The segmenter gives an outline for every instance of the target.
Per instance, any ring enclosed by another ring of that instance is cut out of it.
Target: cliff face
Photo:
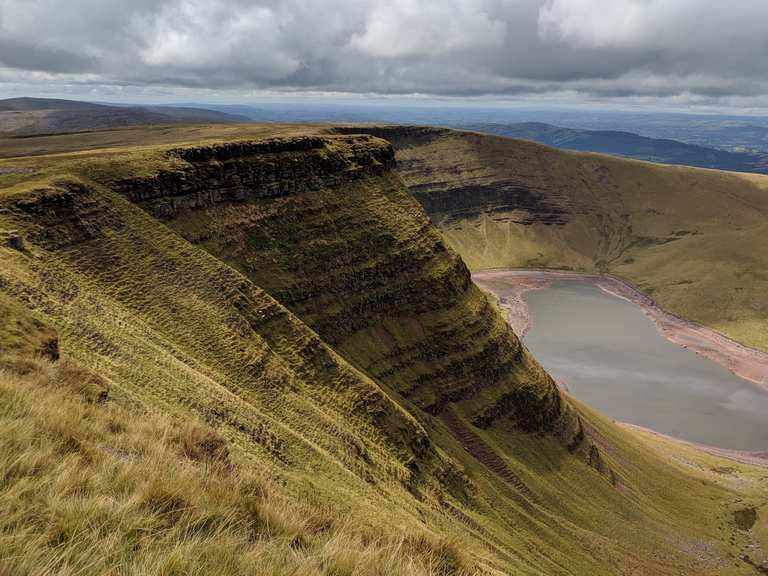
[[[500,158],[492,165],[470,148],[476,140],[493,139],[489,136],[438,128],[403,126],[382,126],[376,127],[336,128],[340,132],[364,131],[392,142],[397,151],[399,173],[414,196],[430,215],[455,220],[475,217],[484,213],[493,214],[495,218],[523,225],[541,224],[561,226],[567,223],[573,208],[565,190],[552,191],[552,179],[535,178],[542,166],[526,166],[522,171],[510,170],[508,164],[513,162],[514,158]],[[453,148],[449,151],[438,145],[448,141]]]
[[[384,173],[394,167],[394,153],[391,147],[368,136],[346,140],[343,146],[329,146],[329,141],[319,137],[306,137],[173,149],[166,154],[194,165],[195,171],[162,172],[151,177],[114,182],[114,187],[159,219],[166,220],[174,218],[181,211],[209,208],[219,204],[285,197],[308,191],[331,187]]]
[[[394,153],[384,140],[359,135],[205,147],[169,152],[188,162],[184,169],[115,184],[122,193],[185,237],[236,268],[294,312],[346,358],[376,380],[434,416],[456,401],[472,407],[468,418],[485,426],[509,415],[525,430],[553,430],[560,416],[560,398],[551,380],[528,357],[514,334],[484,295],[472,284],[467,268],[456,254],[447,249],[417,203],[408,195],[394,172]],[[510,393],[519,396],[518,402],[509,402]]]

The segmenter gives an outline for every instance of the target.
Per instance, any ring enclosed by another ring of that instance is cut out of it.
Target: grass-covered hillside
[[[38,134],[61,133],[112,127],[144,125],[217,122],[243,122],[245,117],[202,109],[186,107],[156,106],[114,106],[77,101],[58,99],[21,97],[0,100],[0,134],[7,136],[26,136]]]
[[[395,172],[393,148],[375,137],[330,135],[324,127],[209,127],[118,131],[25,139],[25,153],[0,159],[0,442],[0,571],[16,574],[533,574],[754,574],[767,546],[764,471],[619,427],[561,393],[504,322],[497,308],[470,280],[464,261],[449,248]]]
[[[473,270],[510,267],[566,269],[607,272],[628,280],[671,312],[714,328],[743,343],[768,351],[768,176],[645,163],[595,154],[561,151],[530,142],[468,132],[432,129],[385,128],[370,130],[392,140],[396,147],[400,175],[440,228],[449,245],[456,250]]]

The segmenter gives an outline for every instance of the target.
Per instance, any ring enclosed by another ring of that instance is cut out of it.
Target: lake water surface
[[[768,450],[768,392],[734,375],[718,364],[666,340],[637,305],[605,293],[597,287],[565,280],[547,288],[525,292],[524,298],[530,309],[532,327],[525,338],[526,345],[553,377],[565,383],[572,394],[615,420],[636,424],[673,436],[718,447],[747,450]]]

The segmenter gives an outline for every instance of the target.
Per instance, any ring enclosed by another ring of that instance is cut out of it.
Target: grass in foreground
[[[0,574],[109,574],[154,575],[189,574],[360,575],[410,574],[417,575],[463,575],[475,572],[457,543],[427,532],[398,534],[357,530],[349,520],[334,514],[333,510],[297,504],[281,493],[281,489],[231,452],[225,440],[205,425],[118,406],[109,400],[107,387],[101,379],[71,363],[5,358],[0,369],[0,530]]]

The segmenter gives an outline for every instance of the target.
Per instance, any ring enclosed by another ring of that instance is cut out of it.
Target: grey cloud
[[[178,88],[228,90],[302,90],[392,94],[479,95],[574,93],[590,97],[727,98],[764,99],[768,82],[768,2],[757,0],[726,2],[719,0],[377,0],[40,0],[0,0],[0,65],[7,69],[0,76],[0,84],[31,85],[33,72],[44,71],[51,84],[150,87],[171,92]]]
[[[58,73],[72,73],[92,71],[98,69],[99,64],[97,59],[89,56],[73,52],[60,48],[50,48],[10,38],[0,37],[0,65],[11,68]]]

